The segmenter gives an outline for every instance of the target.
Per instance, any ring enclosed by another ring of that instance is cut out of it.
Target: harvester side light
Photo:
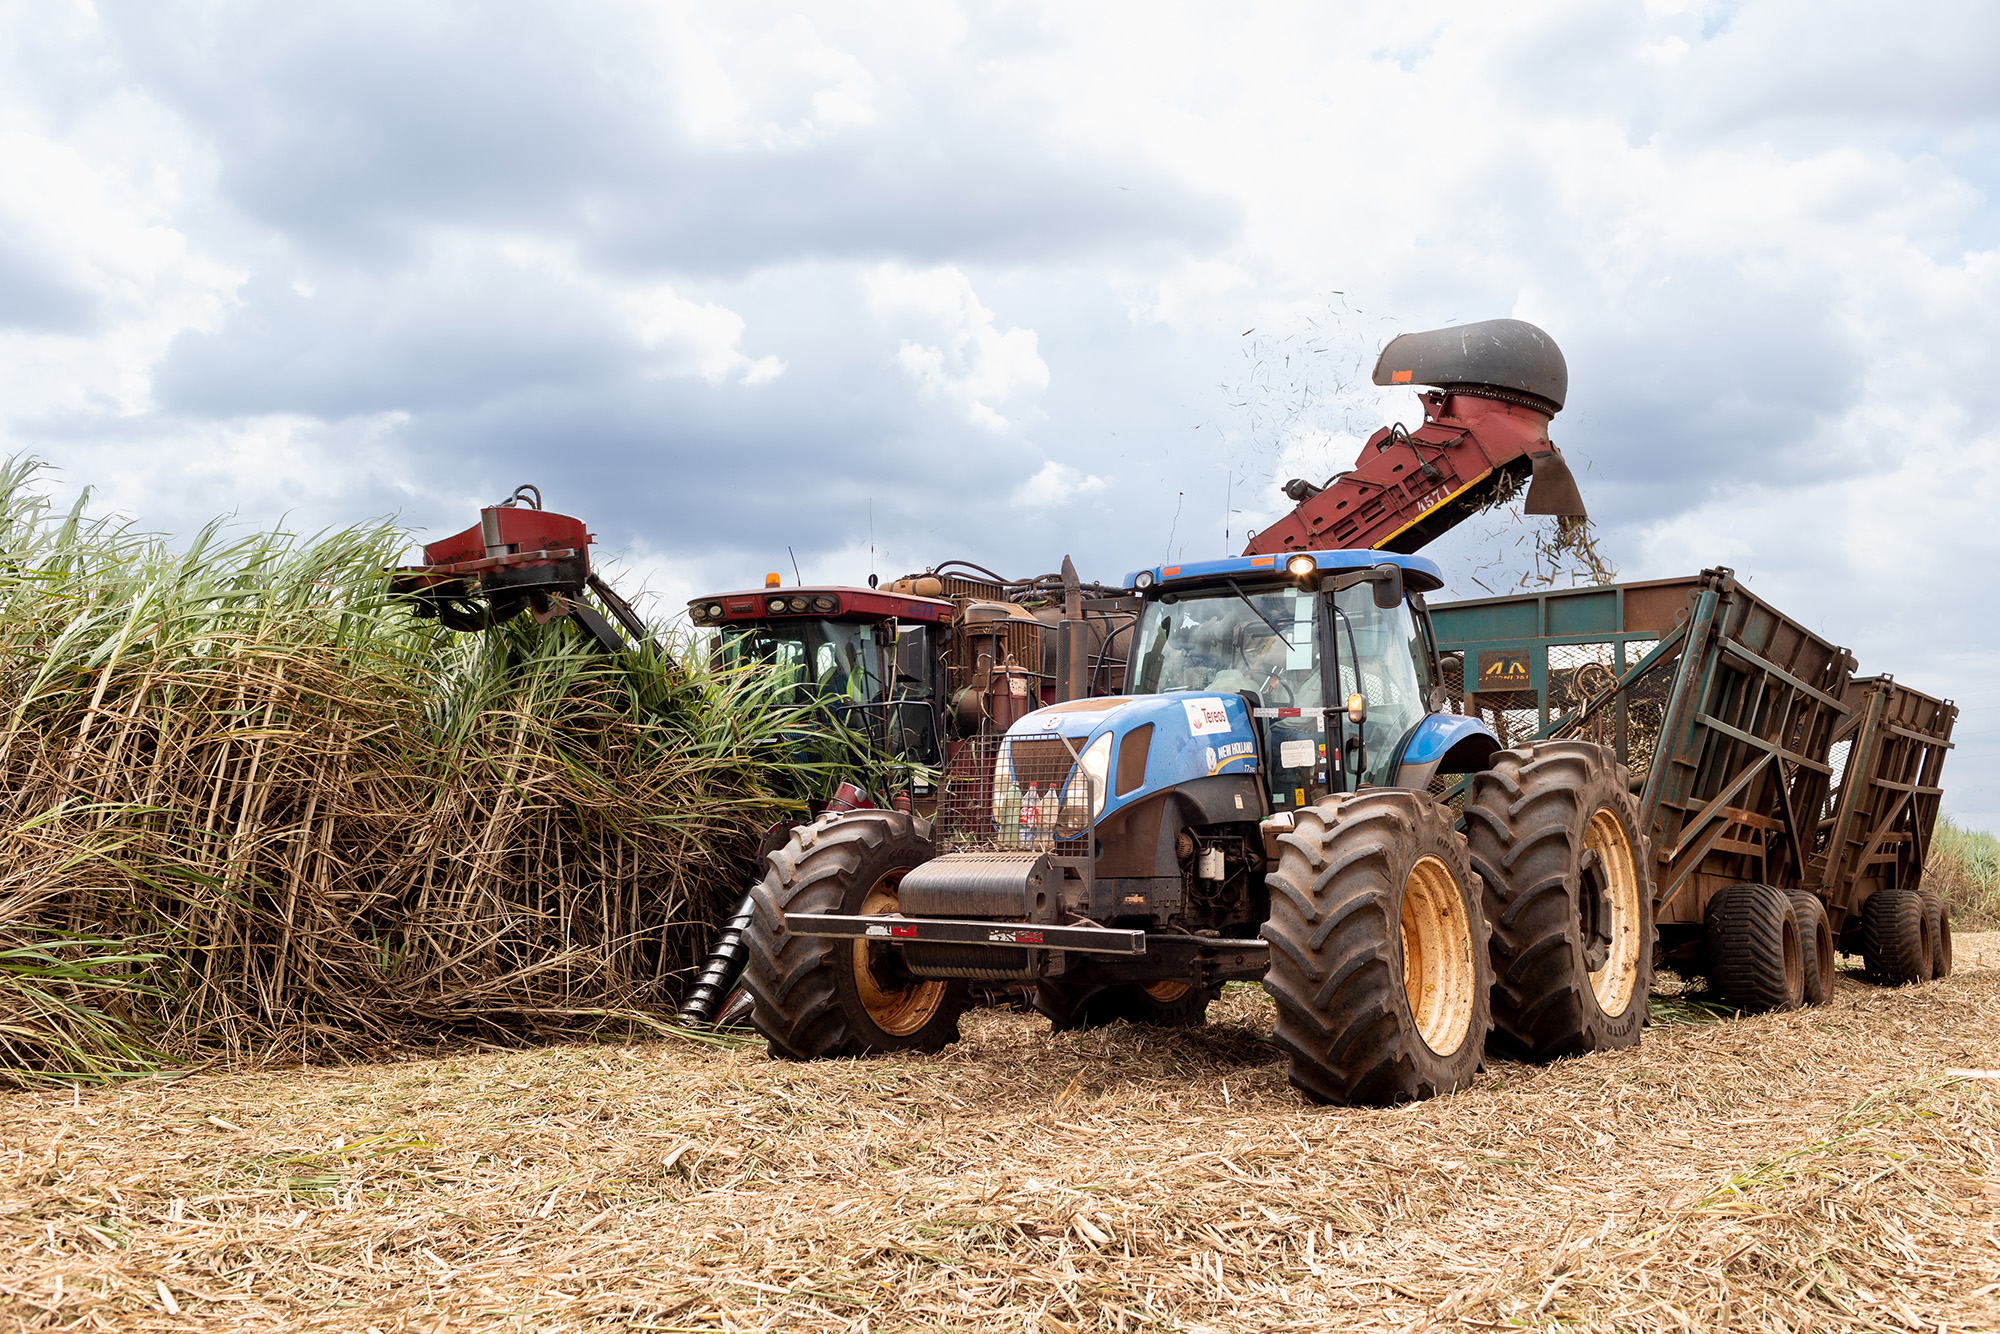
[[[1151,587],[1154,582],[1154,577],[1151,571],[1141,571],[1134,578],[1135,587],[1141,590]]]
[[[831,595],[823,594],[817,596],[813,599],[815,609],[822,612],[831,613],[837,611],[839,606],[838,600]]]
[[[1351,723],[1358,725],[1364,721],[1366,716],[1366,700],[1364,695],[1358,692],[1348,695],[1346,703],[1346,715]]]
[[[692,620],[699,620],[704,619],[707,614],[704,604],[699,603],[689,603],[689,613]]]
[[[773,588],[781,586],[781,580],[780,575],[776,572],[768,572],[765,577],[764,586],[767,588]]]
[[[787,604],[784,598],[772,598],[766,602],[767,611],[775,614],[785,612]]]
[[[1286,563],[1286,570],[1294,576],[1303,577],[1311,574],[1316,568],[1316,561],[1313,556],[1306,554],[1299,554],[1291,557]]]
[[[810,610],[812,604],[810,598],[803,596],[794,596],[789,601],[790,609],[794,612],[804,612]]]
[[[720,619],[723,615],[724,609],[720,603],[710,603],[706,610],[707,616],[712,619]]]

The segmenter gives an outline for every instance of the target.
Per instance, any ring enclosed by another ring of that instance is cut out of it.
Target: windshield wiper
[[[1251,601],[1234,580],[1226,579],[1225,581],[1238,598],[1258,616],[1289,649],[1296,648],[1276,623]]]

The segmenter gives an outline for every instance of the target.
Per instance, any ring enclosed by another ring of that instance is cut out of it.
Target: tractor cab
[[[1436,566],[1424,558],[1376,552],[1320,552],[1236,558],[1142,570],[1127,581],[1145,600],[1134,639],[1131,687],[1140,695],[1192,691],[1242,698],[1252,723],[1266,798],[1275,812],[1309,805],[1328,795],[1367,786],[1410,786],[1419,775],[1403,772],[1430,709],[1437,673],[1421,595],[1442,585]],[[1429,728],[1451,728],[1450,720],[1438,717]]]
[[[845,726],[865,734],[886,755],[934,768],[943,764],[944,682],[943,661],[954,607],[948,600],[842,586],[782,587],[772,582],[762,589],[720,593],[690,601],[687,612],[697,629],[713,631],[712,657],[721,666],[759,665],[780,675],[786,704],[827,706]]]

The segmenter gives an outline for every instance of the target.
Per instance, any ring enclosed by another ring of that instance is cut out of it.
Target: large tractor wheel
[[[1809,891],[1793,889],[1789,893],[1799,934],[1804,983],[1803,1002],[1807,1005],[1824,1004],[1832,995],[1836,962],[1834,942],[1828,917],[1823,902]]]
[[[1485,910],[1492,927],[1494,1046],[1503,1053],[1538,1060],[1635,1045],[1645,1022],[1653,967],[1653,888],[1647,851],[1626,769],[1608,747],[1581,741],[1545,741],[1497,753],[1489,770],[1474,775],[1464,813],[1472,865],[1485,884]]]
[[[1293,832],[1282,836],[1278,868],[1267,878],[1272,906],[1260,933],[1270,944],[1271,963],[1263,984],[1277,1004],[1276,1041],[1289,1053],[1289,1081],[1317,1102],[1387,1104],[1444,1094],[1469,1084],[1479,1067],[1490,1018],[1490,985],[1479,887],[1448,811],[1416,793],[1362,792],[1298,811]]]
[[[1932,947],[1922,897],[1912,890],[1893,886],[1873,892],[1862,904],[1862,936],[1864,963],[1869,977],[1880,985],[1900,985],[1926,980],[1930,977]]]
[[[1791,897],[1784,891],[1763,884],[1741,883],[1726,887],[1711,899],[1705,914],[1704,932],[1710,984],[1720,997],[1751,1012],[1790,1010],[1799,1006],[1806,992],[1806,965],[1799,918]]]
[[[1931,964],[1929,975],[1933,980],[1950,977],[1952,970],[1952,955],[1951,932],[1948,911],[1940,898],[1930,892],[1922,892],[1921,896],[1929,941]]]
[[[970,1006],[965,982],[916,978],[903,968],[899,949],[877,941],[798,936],[783,928],[785,913],[884,914],[896,912],[898,886],[907,871],[935,856],[928,824],[897,812],[860,811],[831,816],[794,831],[788,844],[770,855],[765,879],[753,892],[755,912],[744,936],[748,955],[741,985],[752,997],[751,1023],[768,1041],[772,1056],[800,1060],[905,1050],[936,1051],[957,1038],[959,1017]]]
[[[1075,994],[1056,982],[1043,981],[1035,987],[1034,1008],[1049,1018],[1056,1032],[1085,1030],[1102,1027],[1118,1020],[1161,1028],[1192,1028],[1204,1025],[1209,1006],[1220,992],[1217,988],[1204,988],[1187,981],[1164,980],[1151,983],[1110,986]]]

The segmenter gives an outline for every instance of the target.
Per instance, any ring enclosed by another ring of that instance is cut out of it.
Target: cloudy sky
[[[1988,4],[1650,0],[1645,3],[1059,4],[503,3],[0,1],[0,449],[34,454],[146,526],[183,533],[214,513],[315,528],[386,513],[437,536],[526,480],[590,526],[657,609],[797,563],[808,578],[853,582],[963,556],[1023,575],[1074,557],[1101,580],[1169,555],[1222,555],[1284,507],[1276,484],[1342,467],[1374,426],[1419,417],[1410,394],[1367,384],[1375,350],[1393,333],[1506,315],[1542,324],[1569,356],[1572,399],[1554,426],[1624,577],[1663,577],[1724,563],[1877,670],[1964,704],[1946,808],[2000,829],[2000,627],[1991,608],[2000,542],[2000,437],[1985,406],[2000,348],[1995,186],[2000,180],[2000,11]],[[1512,533],[1486,524],[1440,545],[1459,592],[1511,578]]]

